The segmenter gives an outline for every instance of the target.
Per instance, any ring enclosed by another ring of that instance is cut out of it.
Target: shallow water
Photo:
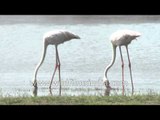
[[[82,94],[91,95],[99,95],[103,94],[105,88],[102,82],[103,74],[105,67],[110,63],[112,55],[112,47],[109,38],[112,33],[119,29],[129,29],[139,31],[143,35],[129,45],[130,58],[132,63],[133,78],[136,92],[144,93],[145,91],[152,90],[158,92],[160,91],[159,67],[160,65],[160,54],[159,50],[160,46],[160,16],[106,16],[108,15],[102,16],[60,16],[35,16],[6,16],[0,15],[0,31],[1,35],[0,46],[0,53],[1,57],[0,62],[1,69],[0,70],[0,92],[2,96],[9,95],[13,96],[20,95],[33,95],[32,80],[34,70],[41,57],[42,49],[42,37],[45,32],[56,29],[66,29],[72,31],[80,36],[82,38],[72,40],[58,46],[61,63],[61,74],[63,85],[62,83],[62,88],[70,88],[62,90],[62,95],[78,95]],[[55,51],[54,46],[48,46],[47,53],[45,60],[38,73],[38,95],[48,95],[49,91],[48,89],[55,62]],[[117,57],[114,65],[109,71],[108,76],[112,86],[121,89],[121,63],[118,48],[117,51]],[[127,91],[131,92],[131,88],[128,65],[127,55],[124,47],[122,50],[125,63],[125,83]],[[58,92],[58,74],[56,74],[54,82],[57,84],[53,84],[53,94],[57,96]]]

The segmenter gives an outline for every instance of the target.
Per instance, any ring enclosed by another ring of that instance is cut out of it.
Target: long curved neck
[[[35,69],[34,76],[34,80],[36,80],[37,74],[38,71],[43,62],[45,58],[47,47],[48,45],[44,43],[43,48],[42,56],[41,57],[40,61],[36,67]]]
[[[112,44],[112,49],[113,47],[112,54],[112,59],[110,63],[106,68],[104,72],[104,79],[107,80],[108,80],[107,74],[109,69],[111,68],[115,61],[116,55],[116,47],[118,47]]]

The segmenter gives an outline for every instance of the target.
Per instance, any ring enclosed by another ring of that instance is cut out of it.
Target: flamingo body
[[[56,63],[55,67],[51,80],[49,88],[51,89],[52,82],[54,78],[55,74],[55,73],[58,67],[59,73],[59,78],[60,86],[60,90],[59,94],[61,95],[61,82],[60,67],[60,62],[58,50],[58,45],[70,40],[75,39],[79,39],[81,38],[77,35],[69,31],[65,30],[53,30],[55,31],[50,31],[44,34],[43,37],[43,48],[42,55],[41,59],[39,63],[36,67],[34,74],[34,76],[33,81],[34,81],[33,85],[36,89],[37,87],[37,74],[39,69],[43,62],[45,58],[46,53],[48,45],[55,45],[56,57]]]
[[[81,38],[77,35],[73,34],[73,33],[66,30],[53,30],[55,31],[50,31],[46,33],[45,33],[43,37],[45,43],[46,42],[48,44],[56,45],[61,44],[67,41],[71,40],[75,38],[75,39],[79,39]]]
[[[128,64],[130,72],[130,76],[132,85],[132,93],[133,95],[134,88],[133,84],[132,75],[131,64],[129,55],[128,46],[131,42],[133,40],[142,35],[140,34],[142,33],[136,32],[138,31],[126,30],[119,30],[115,32],[110,36],[110,38],[112,45],[113,50],[112,55],[112,59],[110,63],[106,68],[104,72],[104,74],[103,81],[107,89],[110,89],[111,88],[107,75],[108,71],[113,65],[115,61],[116,57],[116,49],[118,45],[120,53],[121,58],[122,66],[121,64],[122,68],[122,82],[123,92],[122,92],[124,95],[124,64],[121,48],[121,46],[125,46],[126,48],[128,59],[129,64]]]
[[[130,44],[132,40],[136,39],[137,36],[138,38],[141,34],[139,32],[128,30],[119,30],[117,31],[110,36],[110,39],[113,45],[118,46],[126,45]]]

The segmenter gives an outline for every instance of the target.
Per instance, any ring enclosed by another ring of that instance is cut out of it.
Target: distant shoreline
[[[0,15],[0,23],[1,25],[6,24],[28,23],[39,24],[51,23],[62,24],[93,24],[97,23],[102,24],[116,24],[121,23],[125,24],[132,23],[160,23],[160,15]]]

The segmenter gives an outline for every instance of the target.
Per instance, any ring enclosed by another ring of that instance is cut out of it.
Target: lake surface
[[[48,31],[56,29],[67,29],[79,35],[82,39],[74,39],[58,46],[61,63],[62,93],[62,95],[78,95],[82,94],[87,95],[102,95],[105,88],[102,81],[104,69],[110,63],[112,56],[112,47],[109,38],[112,33],[120,29],[129,29],[141,32],[142,36],[132,42],[129,46],[130,57],[132,65],[133,77],[136,93],[144,93],[150,91],[160,92],[160,50],[160,16],[140,16],[103,15],[49,15],[51,16],[45,15],[0,15],[0,57],[0,95],[4,96],[33,95],[33,90],[32,81],[35,68],[39,61],[41,56],[43,43],[42,40],[43,34]],[[47,54],[45,60],[38,73],[38,96],[51,94],[48,89],[51,77],[54,69],[55,61],[55,50],[54,46],[50,45],[47,50]],[[117,55],[115,63],[109,71],[108,76],[112,86],[121,89],[121,61],[119,53],[119,49],[117,49]],[[122,48],[125,65],[125,84],[129,94],[131,90],[131,86],[129,73],[127,56],[125,47]],[[58,75],[56,72],[55,80],[53,83],[53,94],[58,96]]]

